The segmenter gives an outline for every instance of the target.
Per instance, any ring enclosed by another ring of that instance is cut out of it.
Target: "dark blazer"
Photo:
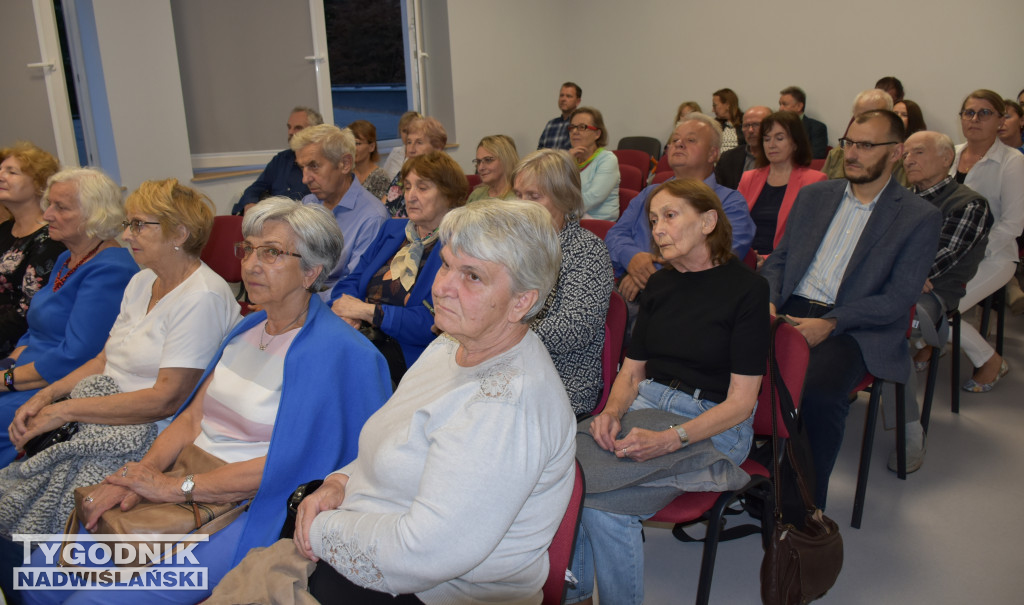
[[[715,171],[716,181],[721,185],[730,189],[738,189],[741,178],[745,168],[747,146],[744,144],[722,153],[715,167]]]
[[[424,302],[432,303],[431,287],[441,263],[441,245],[436,242],[417,276],[405,306],[382,305],[383,318],[379,329],[399,342],[407,367],[411,367],[425,348],[436,336],[431,330],[433,323],[433,315]],[[405,230],[408,219],[391,219],[386,222],[353,271],[344,279],[337,283],[331,293],[331,303],[345,294],[365,300],[370,279],[390,260],[406,242]]]
[[[808,136],[811,146],[812,158],[817,159],[825,159],[828,153],[828,141],[827,126],[823,123],[808,117],[805,114],[802,118],[804,128]]]
[[[848,333],[857,341],[869,373],[889,381],[903,382],[910,373],[910,359],[906,336],[911,308],[917,301],[937,249],[942,218],[940,212],[932,205],[891,180],[883,191],[857,243],[838,290],[835,308],[823,316],[838,320],[834,334]],[[771,301],[778,309],[784,305],[806,273],[838,209],[848,182],[844,180],[831,180],[808,185],[801,190],[793,206],[784,235],[779,245],[766,260],[760,272],[770,283]]]

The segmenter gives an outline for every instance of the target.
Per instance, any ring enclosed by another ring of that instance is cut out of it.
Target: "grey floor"
[[[902,603],[954,604],[977,603],[1024,603],[1024,521],[1018,518],[1024,498],[1024,474],[1017,465],[1024,459],[1024,316],[1008,318],[1004,353],[1012,371],[988,394],[962,394],[960,414],[951,414],[949,403],[949,356],[943,357],[929,431],[927,459],[922,469],[902,481],[884,467],[895,438],[893,432],[877,431],[862,529],[849,527],[867,396],[852,407],[842,451],[831,480],[828,514],[840,524],[845,546],[845,563],[835,587],[819,602],[825,604]],[[690,603],[694,601],[701,554],[700,545],[677,542],[665,526],[651,525],[646,530],[645,602],[651,604]],[[717,604],[760,604],[758,574],[762,553],[756,536],[720,544],[710,602]],[[961,368],[964,379],[970,374],[970,365],[965,356]]]

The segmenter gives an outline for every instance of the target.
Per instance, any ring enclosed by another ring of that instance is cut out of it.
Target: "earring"
[[[174,245],[174,250],[177,251],[181,250],[180,249],[180,247],[176,245],[175,247]]]

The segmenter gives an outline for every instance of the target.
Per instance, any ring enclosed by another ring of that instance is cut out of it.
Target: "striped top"
[[[888,185],[882,187],[869,204],[863,204],[854,196],[848,183],[838,209],[806,273],[794,291],[794,295],[828,304],[835,304],[837,293],[856,245],[882,193]]]
[[[267,454],[281,395],[285,355],[299,329],[271,337],[265,333],[266,320],[239,335],[227,345],[212,375],[203,399],[203,416],[200,433],[194,443],[203,450],[229,463],[250,460]],[[267,350],[260,350],[261,337]]]

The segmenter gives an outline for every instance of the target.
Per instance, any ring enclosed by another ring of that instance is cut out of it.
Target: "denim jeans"
[[[565,603],[576,603],[591,596],[596,576],[601,602],[613,605],[642,604],[644,595],[643,578],[644,560],[641,522],[652,515],[642,516],[610,513],[585,507],[581,519],[581,525],[570,570],[577,579],[576,587],[570,587]],[[690,418],[695,417],[717,404],[710,401],[699,399],[648,379],[640,383],[638,396],[630,407],[630,411],[649,408],[662,409]],[[735,463],[740,465],[749,453],[753,432],[751,416],[738,425],[711,438],[712,444]]]

